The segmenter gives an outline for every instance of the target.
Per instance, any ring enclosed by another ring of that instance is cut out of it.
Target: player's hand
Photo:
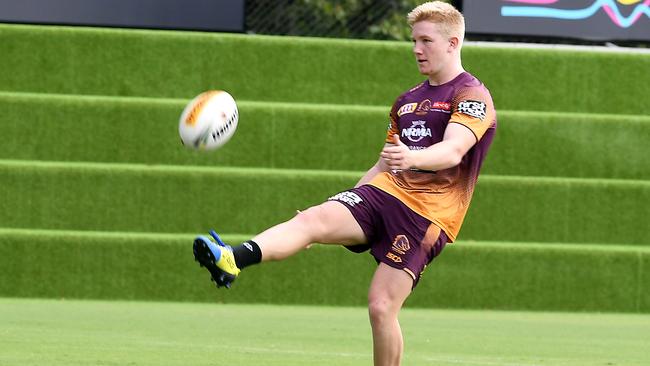
[[[385,146],[380,154],[381,158],[390,170],[405,170],[413,167],[412,156],[413,152],[403,143],[400,141],[399,136],[395,134],[393,137],[393,145]]]

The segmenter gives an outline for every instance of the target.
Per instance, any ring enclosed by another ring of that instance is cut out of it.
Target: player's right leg
[[[238,275],[240,271],[236,264],[234,257],[232,248],[221,241],[216,232],[212,231],[210,233],[214,241],[205,236],[200,236],[195,239],[193,245],[193,251],[195,259],[199,263],[201,267],[205,267],[211,274],[211,279],[216,283],[218,287],[224,286],[228,288]]]
[[[263,261],[276,260],[282,260],[298,252],[313,243],[350,245],[366,243],[365,234],[350,211],[342,203],[335,201],[328,201],[298,213],[295,217],[288,221],[275,226],[257,235],[253,239],[261,248]]]
[[[313,243],[354,245],[366,242],[365,234],[349,210],[340,202],[328,201],[322,204],[298,213],[295,217],[285,222],[270,228],[254,237],[253,239],[233,248],[220,242],[219,236],[214,235],[216,243],[204,236],[197,237],[194,242],[194,251],[195,259],[209,270],[218,287],[224,286],[229,287],[244,267],[264,261],[284,259],[298,252]]]

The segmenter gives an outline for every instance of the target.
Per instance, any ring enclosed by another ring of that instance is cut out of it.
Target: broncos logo
[[[410,245],[408,238],[404,235],[397,235],[392,245],[392,249],[393,251],[402,255],[406,253],[411,248]]]

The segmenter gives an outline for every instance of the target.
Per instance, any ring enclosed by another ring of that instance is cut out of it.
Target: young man
[[[271,228],[235,248],[226,245],[212,232],[216,243],[203,236],[196,238],[193,247],[196,260],[208,269],[217,285],[229,287],[244,267],[264,261],[285,259],[313,243],[342,244],[354,252],[369,251],[379,263],[370,285],[368,305],[373,338],[374,365],[400,365],[403,343],[398,317],[399,310],[417,283],[425,267],[440,253],[447,243],[455,240],[468,207],[482,162],[492,141],[496,127],[496,115],[490,94],[481,82],[463,69],[461,62],[461,48],[464,36],[464,17],[454,7],[444,2],[434,1],[417,6],[406,18],[412,29],[413,51],[420,74],[428,76],[426,80],[403,94],[396,100],[390,113],[390,124],[385,145],[376,164],[370,168],[353,189],[337,194],[324,203],[299,213],[292,219]]]

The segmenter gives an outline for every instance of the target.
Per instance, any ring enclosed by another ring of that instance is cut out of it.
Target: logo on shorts
[[[390,259],[394,262],[397,263],[402,263],[402,258],[398,256],[391,252],[388,252],[386,255],[386,257]]]
[[[353,192],[348,191],[344,191],[344,192],[339,193],[329,198],[328,200],[334,200],[342,202],[347,204],[351,206],[354,206],[362,202],[362,200],[360,196]]]
[[[404,235],[397,235],[392,245],[392,250],[397,253],[401,255],[404,255],[411,248],[410,245],[408,238]]]
[[[466,100],[459,103],[457,108],[458,112],[483,120],[486,116],[486,105],[484,102],[468,100]]]

